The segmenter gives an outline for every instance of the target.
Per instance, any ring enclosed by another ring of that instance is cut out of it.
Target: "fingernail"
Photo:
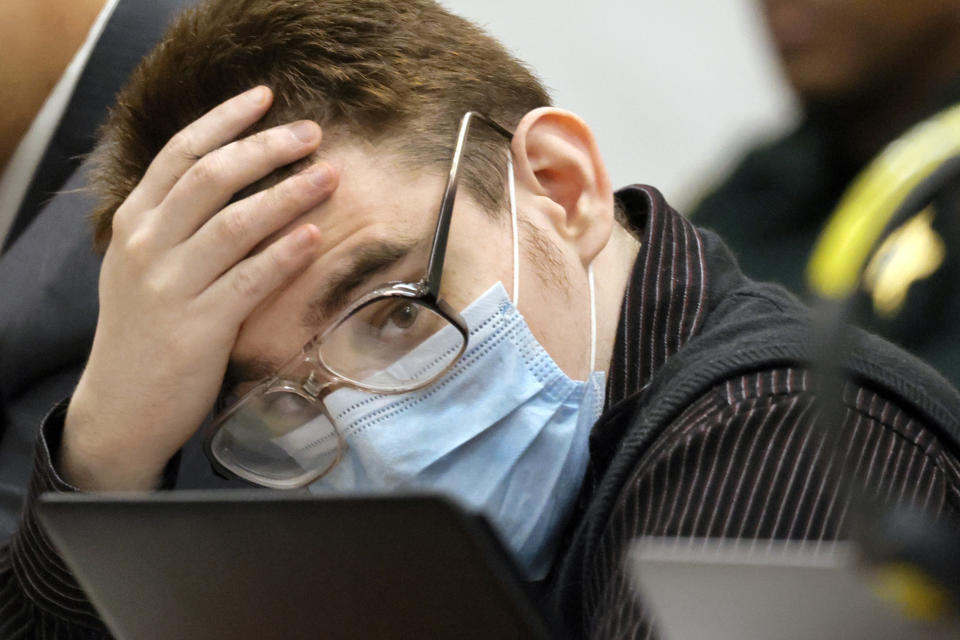
[[[269,89],[264,86],[259,86],[247,92],[247,98],[253,103],[257,105],[263,105],[268,100],[270,93]]]
[[[288,125],[289,130],[303,143],[309,143],[315,141],[318,136],[318,126],[314,123],[310,121],[301,121]]]
[[[323,164],[318,164],[310,167],[304,171],[304,175],[309,179],[314,186],[320,187],[324,187],[328,185],[330,180],[331,174],[329,167]]]

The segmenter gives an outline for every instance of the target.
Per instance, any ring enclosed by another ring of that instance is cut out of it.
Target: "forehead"
[[[413,247],[407,259],[399,262],[392,273],[373,278],[372,286],[389,279],[420,278],[424,269],[444,184],[444,176],[428,170],[414,170],[393,155],[376,153],[357,147],[340,147],[323,153],[323,161],[333,166],[339,174],[339,186],[327,201],[305,213],[282,231],[288,231],[310,222],[320,230],[321,238],[315,259],[303,274],[265,300],[242,325],[234,352],[234,358],[260,357],[274,361],[288,357],[296,347],[310,338],[323,319],[319,318],[309,321],[311,305],[323,297],[335,277],[344,275],[368,248],[389,245]]]
[[[333,252],[359,234],[379,235],[395,233],[419,235],[433,228],[444,184],[442,172],[426,168],[413,168],[396,154],[378,153],[370,149],[354,146],[344,146],[323,153],[322,160],[332,165],[340,175],[337,189],[327,201],[295,221],[294,225],[313,223],[318,227],[323,236],[318,256]]]

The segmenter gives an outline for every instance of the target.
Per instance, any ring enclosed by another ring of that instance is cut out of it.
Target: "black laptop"
[[[119,638],[233,638],[555,638],[558,634],[537,607],[500,542],[483,519],[467,513],[447,499],[432,495],[319,497],[306,493],[219,490],[141,494],[46,494],[41,497],[40,520],[112,632]]]

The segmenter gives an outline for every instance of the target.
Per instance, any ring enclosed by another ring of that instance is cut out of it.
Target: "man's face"
[[[761,0],[773,40],[780,54],[789,81],[805,102],[842,103],[869,95],[922,67],[947,38],[953,37],[959,13],[957,0]]]
[[[446,176],[406,170],[394,158],[347,146],[324,155],[340,172],[339,186],[331,198],[296,221],[293,226],[313,222],[324,236],[319,253],[307,271],[259,307],[242,326],[231,360],[236,361],[262,360],[261,374],[276,370],[348,303],[387,281],[418,281],[425,272]],[[519,307],[537,338],[567,375],[582,379],[587,376],[588,300],[569,291],[564,282],[578,277],[576,256],[567,255],[548,227],[540,227],[541,238],[556,245],[562,277],[531,260],[523,234],[532,232],[521,224],[520,276],[522,297]],[[494,219],[476,205],[461,186],[454,208],[440,294],[456,311],[461,311],[499,280],[512,295],[512,248],[508,213]],[[344,293],[332,301],[328,298],[336,282]]]

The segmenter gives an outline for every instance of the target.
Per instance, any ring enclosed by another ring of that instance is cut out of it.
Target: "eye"
[[[405,345],[412,340],[416,343],[422,338],[417,335],[421,330],[418,322],[421,310],[418,304],[407,301],[398,301],[393,303],[380,314],[375,324],[378,338],[382,343],[391,344],[396,346]]]
[[[326,336],[323,347],[323,357],[328,364],[357,358],[364,354],[371,356],[379,367],[385,358],[390,361],[423,342],[446,324],[444,318],[417,301],[398,296],[380,298],[368,305],[339,325],[335,331]]]
[[[389,315],[388,322],[401,329],[408,329],[415,323],[419,312],[419,306],[408,302],[404,302],[397,305]]]

